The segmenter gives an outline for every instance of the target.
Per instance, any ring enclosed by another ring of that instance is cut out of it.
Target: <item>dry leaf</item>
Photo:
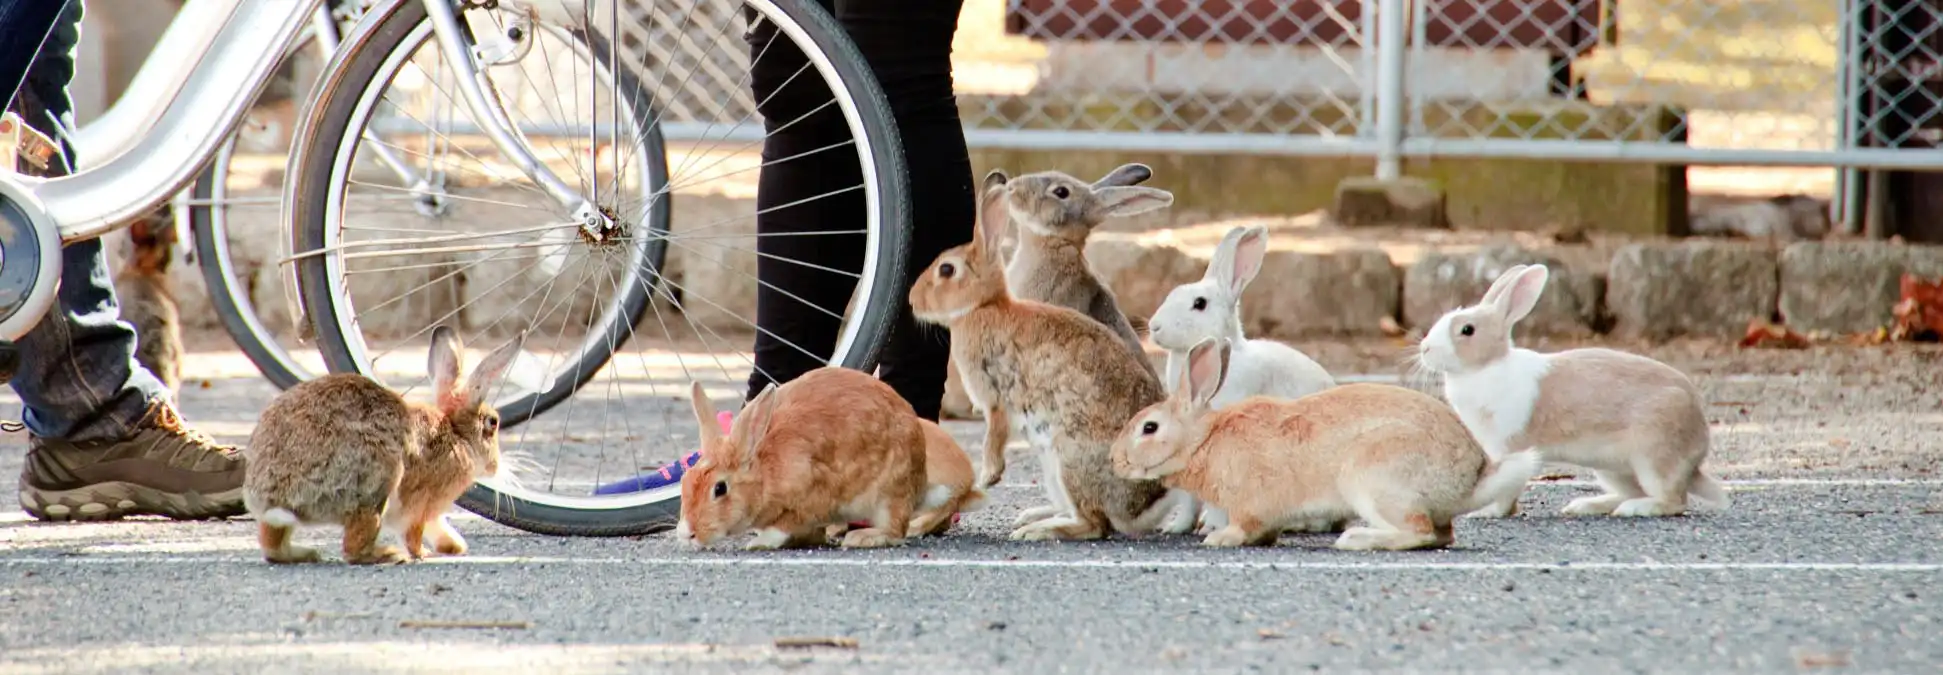
[[[1809,339],[1784,327],[1759,319],[1749,321],[1747,332],[1739,343],[1740,348],[1758,347],[1765,348],[1800,349],[1812,345]]]
[[[1805,668],[1843,667],[1851,664],[1848,650],[1825,651],[1796,649],[1795,658],[1798,667]]]
[[[1385,316],[1380,319],[1378,327],[1383,334],[1390,337],[1399,337],[1404,335],[1405,331],[1393,317]]]
[[[859,641],[853,638],[837,637],[784,637],[775,639],[774,643],[777,648],[797,648],[828,647],[848,649],[855,649],[859,648]]]
[[[1900,280],[1900,299],[1892,309],[1892,327],[1890,331],[1890,339],[1898,341],[1915,341],[1932,342],[1943,340],[1943,276],[1934,283],[1912,274],[1904,273]]]

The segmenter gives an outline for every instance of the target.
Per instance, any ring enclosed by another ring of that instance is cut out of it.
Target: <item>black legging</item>
[[[914,229],[906,278],[897,280],[900,312],[880,361],[878,374],[928,420],[939,417],[949,336],[943,329],[921,330],[913,322],[903,296],[937,253],[970,240],[975,208],[970,162],[953,91],[950,51],[963,0],[818,0],[851,35],[885,91],[897,122],[908,167]],[[860,229],[866,217],[860,166],[848,127],[834,104],[798,121],[807,113],[832,101],[832,95],[814,68],[797,74],[807,61],[788,39],[776,41],[774,25],[766,22],[747,37],[754,59],[750,84],[768,133],[762,152],[763,166],[757,191],[758,234]],[[862,269],[864,235],[814,235],[810,236],[759,236],[757,323],[760,327],[754,347],[756,369],[749,379],[748,397],[752,397],[773,378],[782,384],[825,363],[790,344],[823,356],[833,352],[840,321],[785,294],[793,294],[841,317],[855,287],[855,279],[792,262],[796,261],[854,273]],[[809,156],[779,160],[833,146]]]

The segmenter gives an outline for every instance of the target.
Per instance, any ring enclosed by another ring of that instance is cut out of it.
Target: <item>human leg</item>
[[[19,484],[23,509],[41,519],[104,519],[134,514],[152,514],[183,518],[221,517],[244,514],[240,491],[244,464],[235,448],[220,445],[184,427],[160,381],[135,362],[136,336],[133,328],[122,320],[100,240],[89,240],[64,247],[62,281],[53,310],[20,340],[21,368],[10,383],[23,402],[25,422],[33,437]],[[46,173],[59,176],[71,172],[75,154],[70,143],[71,103],[66,89],[74,73],[74,50],[80,36],[81,2],[69,3],[30,65],[13,105],[28,125],[57,140],[61,155]]]

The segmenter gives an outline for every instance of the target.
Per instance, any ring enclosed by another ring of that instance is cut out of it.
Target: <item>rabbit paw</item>
[[[1489,505],[1465,515],[1466,518],[1493,519],[1510,517],[1515,515],[1520,511],[1517,500],[1512,500],[1507,502]]]
[[[1632,499],[1622,502],[1610,514],[1617,517],[1659,517],[1681,515],[1685,509],[1674,507],[1660,500],[1649,497]]]
[[[1045,506],[1033,507],[1024,510],[1014,519],[1014,527],[1022,527],[1029,524],[1036,523],[1061,514],[1059,507],[1052,505]]]
[[[766,528],[759,531],[745,546],[745,550],[776,550],[784,547],[792,539],[788,532],[775,528]]]
[[[1625,495],[1613,494],[1604,494],[1596,496],[1575,499],[1568,503],[1562,511],[1563,514],[1573,516],[1610,515],[1623,503],[1628,499]]]
[[[892,536],[888,532],[875,528],[865,528],[851,531],[844,535],[841,544],[841,548],[877,548],[897,546],[902,544],[904,540]]]
[[[982,489],[991,487],[999,483],[1002,478],[1005,467],[1001,465],[997,466],[989,466],[981,469],[977,481],[977,487]]]
[[[266,560],[271,563],[282,564],[294,564],[317,563],[322,561],[321,553],[315,548],[290,545],[280,552],[266,555]]]
[[[1208,535],[1203,542],[1204,546],[1215,547],[1240,547],[1248,540],[1246,534],[1240,527],[1232,525],[1225,525]]]
[[[347,562],[354,565],[384,565],[408,563],[412,558],[403,550],[397,547],[385,546],[373,549],[368,554],[348,559]]]
[[[1100,537],[1102,533],[1097,530],[1086,529],[1083,521],[1064,515],[1048,518],[1020,527],[1011,533],[1010,539],[1017,541],[1034,541],[1095,539]]]

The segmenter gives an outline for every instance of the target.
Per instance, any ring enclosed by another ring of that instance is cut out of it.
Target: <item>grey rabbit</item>
[[[986,174],[980,193],[1004,189],[1010,218],[1018,222],[1016,247],[1004,270],[1008,290],[1016,297],[1074,309],[1109,327],[1134,352],[1143,368],[1159,377],[1141,344],[1146,322],[1133,320],[1122,312],[1113,293],[1090,269],[1083,254],[1091,232],[1108,218],[1131,216],[1172,205],[1173,195],[1165,190],[1136,186],[1153,176],[1149,166],[1132,162],[1118,167],[1090,185],[1064,172],[1042,171],[1011,178],[998,169]]]

